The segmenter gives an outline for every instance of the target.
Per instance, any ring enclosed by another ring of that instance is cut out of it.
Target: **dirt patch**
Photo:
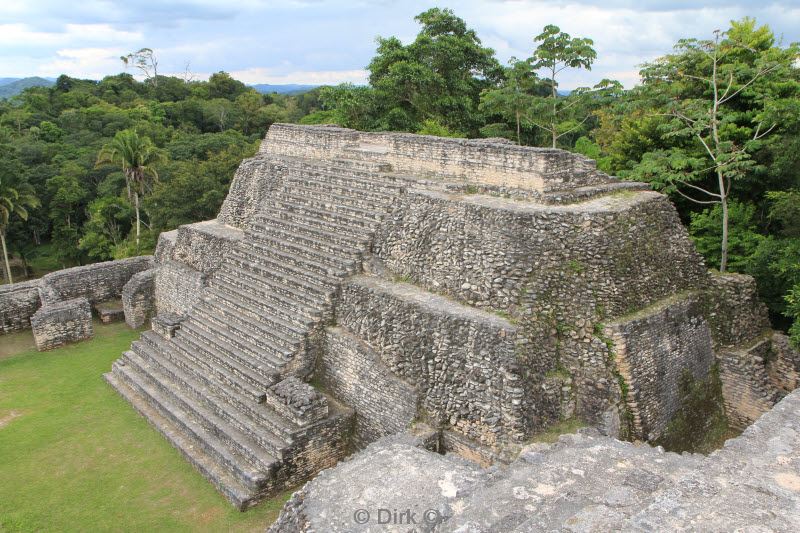
[[[13,410],[4,415],[0,416],[0,429],[1,429],[10,423],[14,419],[22,416],[22,413],[17,411]]]

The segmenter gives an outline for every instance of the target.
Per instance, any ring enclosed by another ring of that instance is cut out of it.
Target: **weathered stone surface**
[[[173,259],[173,254],[177,238],[178,230],[173,230],[168,232],[162,232],[159,236],[155,252],[154,253],[154,259],[157,265]]]
[[[226,225],[215,220],[211,220],[193,224],[183,225],[178,228],[174,247],[172,253],[172,259],[182,263],[207,276],[217,270],[221,265],[224,258],[236,244],[242,240],[244,235],[242,230]]]
[[[680,381],[685,371],[695,379],[704,380],[714,362],[711,338],[706,321],[703,317],[700,299],[695,293],[689,293],[676,296],[609,324],[606,333],[613,344],[613,354],[618,369],[629,388],[626,400],[633,418],[633,434],[636,438],[653,441],[659,438],[680,406]]]
[[[732,273],[712,273],[709,277],[710,285],[706,291],[707,309],[706,313],[713,337],[716,345],[725,346],[739,345],[760,336],[770,328],[766,306],[758,299],[755,281],[751,276]]]
[[[155,305],[157,314],[170,313],[181,316],[186,315],[189,310],[200,298],[206,283],[206,277],[200,272],[183,263],[173,260],[169,260],[162,264],[155,273],[154,288]]]
[[[271,529],[271,533],[369,531],[433,531],[471,533],[498,531],[796,531],[800,526],[800,391],[788,396],[737,438],[727,442],[724,448],[709,456],[668,454],[659,449],[613,440],[590,431],[561,437],[555,445],[535,444],[527,447],[507,469],[482,469],[451,455],[441,456],[388,436],[332,469],[325,471],[294,494]],[[379,509],[415,512],[416,524],[401,523]],[[431,510],[429,524],[424,521],[424,511]]]
[[[155,311],[155,284],[156,268],[152,268],[133,275],[123,288],[122,295],[122,300],[125,320],[129,327],[134,328],[138,328],[144,325],[153,315]]]
[[[125,320],[125,315],[122,300],[118,299],[116,300],[112,300],[96,304],[93,307],[98,317],[102,323],[107,324]]]
[[[30,328],[30,318],[40,306],[39,288],[39,279],[0,286],[0,334]]]
[[[43,351],[52,349],[68,343],[87,339],[93,337],[93,330],[91,308],[89,299],[82,297],[57,302],[40,308],[31,318],[31,323],[35,342],[38,350]]]
[[[42,303],[46,305],[60,301],[80,297],[85,297],[93,304],[121,297],[122,289],[131,277],[138,272],[152,268],[153,264],[153,256],[139,256],[125,259],[98,263],[61,270],[47,274],[41,278],[41,285],[47,288],[43,291]]]

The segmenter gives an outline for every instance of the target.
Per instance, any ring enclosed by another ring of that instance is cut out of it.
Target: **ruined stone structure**
[[[620,181],[597,171],[592,160],[559,150],[521,147],[491,140],[461,140],[392,133],[363,133],[334,127],[273,124],[257,155],[241,164],[217,220],[188,225],[160,236],[153,269],[133,277],[122,297],[136,325],[152,314],[152,326],[114,365],[106,379],[240,509],[303,480],[378,439],[424,423],[440,451],[456,451],[483,464],[509,460],[534,434],[565,418],[578,417],[607,435],[652,440],[663,434],[681,402],[677,382],[686,373],[700,380],[718,363],[732,418],[751,421],[795,386],[799,358],[782,337],[771,333],[749,277],[711,275],[694,249],[669,200],[640,184]]]
[[[94,333],[91,322],[93,306],[102,322],[109,322],[121,319],[124,315],[122,298],[126,284],[138,273],[151,270],[153,265],[153,258],[148,255],[120,260],[103,262],[61,270],[47,274],[40,279],[18,283],[0,288],[0,334],[32,328],[38,350],[48,350],[66,343],[91,338]],[[140,312],[131,308],[131,313]]]

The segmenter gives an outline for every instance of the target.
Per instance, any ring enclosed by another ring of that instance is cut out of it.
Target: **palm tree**
[[[113,140],[104,146],[98,154],[97,165],[112,163],[121,165],[126,182],[128,198],[134,205],[136,220],[136,247],[139,251],[141,227],[140,207],[140,197],[144,196],[150,189],[151,180],[158,181],[158,175],[154,166],[164,161],[164,156],[147,137],[141,136],[133,129],[118,131]]]
[[[27,220],[28,216],[27,208],[34,208],[40,205],[39,199],[33,193],[32,189],[28,186],[21,188],[14,188],[4,183],[0,179],[0,243],[2,243],[2,248],[5,267],[9,284],[13,283],[5,238],[5,233],[12,214],[15,214],[23,220]]]

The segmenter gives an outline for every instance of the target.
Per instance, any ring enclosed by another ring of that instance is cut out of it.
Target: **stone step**
[[[241,420],[245,415],[219,401],[211,392],[205,390],[201,384],[199,389],[193,389],[193,380],[176,367],[172,366],[164,358],[149,352],[138,353],[129,350],[123,356],[124,362],[129,366],[134,367],[139,375],[148,380],[151,385],[155,387],[175,406],[187,413],[207,431],[214,435],[232,451],[245,459],[259,471],[268,472],[276,462],[282,458],[283,450],[287,445],[276,436],[267,431],[258,431],[257,424],[243,424],[247,429],[238,428],[239,422],[231,423],[231,420]]]
[[[326,160],[302,158],[287,156],[273,156],[276,160],[281,160],[286,166],[288,172],[323,173],[352,176],[369,180],[378,180],[393,183],[395,179],[391,172],[391,165],[385,162],[370,162],[353,159],[341,158]]]
[[[274,434],[279,435],[287,442],[291,441],[292,434],[297,430],[297,426],[292,422],[280,416],[260,403],[253,401],[251,396],[240,392],[237,388],[229,386],[226,381],[220,379],[212,373],[200,362],[193,358],[187,357],[178,350],[170,349],[172,343],[151,332],[144,332],[143,337],[147,344],[163,353],[174,364],[182,368],[193,375],[196,379],[205,383],[231,404],[262,425],[270,429]]]
[[[248,271],[264,279],[273,279],[299,291],[305,292],[328,301],[335,291],[335,284],[329,282],[325,284],[321,281],[312,281],[307,274],[298,272],[286,266],[268,262],[267,258],[262,258],[261,263],[256,263],[251,259],[241,254],[236,250],[232,250],[226,259],[226,265],[236,266],[240,269]]]
[[[321,296],[304,292],[284,283],[277,279],[263,277],[256,273],[233,264],[226,264],[216,272],[215,277],[239,288],[262,297],[279,296],[299,302],[311,309],[315,309],[322,312],[327,308],[329,301]]]
[[[284,220],[296,223],[302,226],[314,228],[325,232],[350,237],[353,242],[363,242],[371,240],[377,226],[373,224],[361,225],[358,221],[354,222],[346,217],[324,218],[316,213],[308,214],[302,211],[282,210],[278,209],[266,212],[255,216],[253,220],[262,220],[266,225],[273,223],[274,219]]]
[[[338,193],[334,191],[332,187],[323,188],[307,187],[307,182],[301,179],[284,181],[282,189],[294,197],[317,201],[325,205],[333,205],[353,208],[362,211],[374,211],[383,208],[391,202],[391,197],[375,197],[363,192],[359,189],[354,188],[346,189]]]
[[[256,307],[251,304],[249,299],[241,299],[229,296],[225,297],[217,294],[211,295],[207,293],[203,298],[208,305],[229,315],[238,315],[237,320],[244,321],[260,330],[269,329],[275,329],[287,336],[288,340],[303,339],[315,322],[309,319],[298,320],[297,310],[275,309],[275,306],[269,307],[263,305]]]
[[[305,331],[301,332],[294,329],[277,317],[264,314],[258,319],[243,315],[238,307],[233,308],[213,298],[204,297],[197,307],[197,311],[201,314],[212,319],[217,323],[227,324],[237,336],[242,336],[259,347],[265,339],[276,346],[298,346],[304,342]]]
[[[302,229],[297,230],[275,224],[275,219],[271,218],[265,223],[256,221],[252,222],[253,230],[249,237],[257,242],[280,241],[297,244],[312,249],[321,254],[329,254],[341,258],[347,258],[357,261],[361,260],[362,249],[355,249],[350,241],[343,245],[330,242],[322,238],[302,233]]]
[[[208,454],[204,450],[200,442],[192,438],[152,407],[145,397],[126,384],[121,377],[112,371],[103,375],[105,380],[149,422],[158,431],[207,479],[239,510],[244,510],[257,503],[260,498],[260,494],[250,489],[230,474],[228,470],[221,465]]]
[[[346,270],[358,270],[359,260],[358,253],[351,250],[343,252],[337,253],[308,246],[304,244],[280,238],[264,231],[260,231],[257,233],[250,233],[248,243],[254,246],[276,247],[299,256],[308,258],[321,263],[331,263],[334,267]]]
[[[182,432],[198,443],[209,456],[249,490],[256,492],[268,479],[268,473],[251,464],[247,459],[234,451],[222,440],[216,435],[207,429],[189,413],[173,402],[169,397],[139,374],[132,368],[118,360],[112,365],[112,371],[123,380],[131,388],[144,398],[146,402],[162,416],[168,419]]]
[[[190,365],[203,368],[206,373],[217,380],[225,383],[227,387],[234,389],[249,398],[256,403],[264,400],[266,388],[272,383],[273,378],[262,377],[258,379],[254,377],[257,373],[249,371],[246,377],[242,375],[242,370],[236,367],[237,362],[232,360],[228,355],[218,353],[218,349],[206,344],[198,345],[196,340],[186,333],[178,332],[177,336],[169,341],[169,349],[162,350],[178,365],[184,367],[190,372]],[[153,346],[158,346],[154,341],[157,335],[149,336],[143,334],[139,341]],[[269,371],[264,369],[265,374]]]
[[[390,192],[377,188],[374,181],[351,178],[334,174],[319,174],[305,173],[301,175],[290,174],[284,178],[284,182],[294,184],[296,183],[304,188],[328,192],[341,196],[351,195],[352,194],[364,199],[371,199],[377,204],[389,204],[398,196],[397,191]],[[336,176],[347,180],[335,180]]]
[[[366,224],[375,224],[380,222],[381,218],[381,213],[376,210],[359,208],[337,204],[332,201],[326,200],[318,200],[314,198],[305,197],[299,194],[295,194],[290,190],[282,189],[278,189],[271,196],[267,202],[279,209],[295,210],[321,213],[321,218],[329,218],[333,215],[337,214],[348,218],[354,221],[360,221]]]
[[[242,252],[250,256],[255,257],[267,256],[295,267],[315,272],[326,278],[340,279],[356,272],[356,266],[354,261],[346,265],[334,265],[329,262],[322,262],[297,254],[293,251],[248,241],[247,243],[243,243],[237,248]]]
[[[286,298],[275,292],[270,292],[268,296],[256,296],[250,291],[245,291],[219,277],[214,277],[205,291],[208,297],[223,299],[233,304],[242,306],[243,312],[258,317],[263,313],[269,313],[306,330],[322,317],[322,311],[308,306],[302,303]]]
[[[256,419],[250,416],[249,412],[241,410],[224,395],[220,395],[218,388],[198,379],[190,372],[174,364],[155,348],[142,343],[133,353],[142,360],[134,359],[133,363],[139,366],[145,363],[161,375],[164,375],[181,389],[191,394],[191,402],[202,405],[235,429],[230,435],[235,437],[239,432],[241,441],[233,444],[235,448],[242,448],[239,452],[248,457],[252,454],[255,460],[263,462],[268,459],[267,464],[284,458],[284,451],[291,443],[285,439],[285,432],[274,433],[269,426],[265,427]],[[251,450],[249,440],[257,445],[256,449]],[[266,406],[262,406],[264,410],[269,410]],[[268,456],[262,450],[267,450]],[[162,383],[166,381],[160,378]]]
[[[294,348],[267,338],[258,339],[258,345],[252,340],[243,336],[242,332],[232,327],[222,319],[209,314],[204,314],[200,320],[192,320],[189,330],[197,340],[215,346],[221,353],[226,355],[241,366],[243,372],[257,371],[260,369],[267,372],[281,368],[294,354]],[[269,377],[268,373],[262,377]],[[299,347],[303,346],[301,341]]]
[[[317,241],[311,246],[326,246],[330,249],[336,248],[348,253],[360,252],[368,248],[370,240],[367,236],[372,234],[372,230],[366,231],[360,236],[353,235],[343,232],[334,232],[306,224],[300,221],[278,216],[263,215],[259,221],[254,223],[256,228],[264,232],[269,227],[273,234],[277,236],[277,232],[289,233]]]
[[[297,258],[290,260],[290,255],[274,249],[268,252],[262,253],[253,250],[247,246],[240,246],[230,253],[235,259],[246,260],[251,264],[259,267],[259,272],[282,272],[307,281],[325,288],[334,286],[345,276],[345,272],[323,270],[313,265],[308,264]]]

